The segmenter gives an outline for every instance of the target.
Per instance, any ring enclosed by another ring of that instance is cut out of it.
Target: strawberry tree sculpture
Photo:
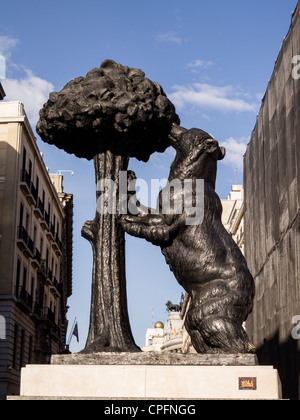
[[[48,101],[40,111],[40,119],[37,125],[37,132],[42,140],[79,157],[94,161],[97,186],[101,180],[108,179],[114,181],[116,197],[119,195],[119,171],[127,171],[129,158],[133,157],[142,161],[147,162],[151,154],[157,151],[162,153],[170,145],[169,134],[173,123],[180,123],[174,107],[159,84],[148,79],[141,70],[127,67],[110,60],[105,60],[100,67],[92,70],[84,77],[80,77],[71,81],[59,92],[51,93]],[[94,254],[93,263],[92,293],[89,332],[84,352],[117,351],[135,352],[139,350],[132,335],[128,314],[126,288],[125,263],[125,248],[124,231],[119,221],[119,201],[114,214],[96,211],[95,219],[84,224],[82,230],[82,236],[91,242]],[[96,196],[98,200],[102,192],[97,189]]]

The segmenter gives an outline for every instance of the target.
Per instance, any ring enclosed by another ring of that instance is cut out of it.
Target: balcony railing
[[[19,302],[24,304],[31,310],[33,306],[33,299],[31,295],[26,290],[24,286],[21,286],[16,288],[16,296],[19,301]]]
[[[61,256],[62,254],[62,242],[61,242],[57,233],[55,233],[52,242],[52,247],[54,250],[57,256]]]
[[[55,237],[54,239],[60,250],[61,252],[62,250],[62,243],[60,239],[59,238],[58,234],[56,232]]]
[[[55,233],[55,226],[50,222],[48,225],[47,237],[50,241],[54,241]]]
[[[34,302],[33,306],[33,310],[32,314],[36,316],[39,319],[45,321],[49,321],[51,324],[56,325],[57,325],[55,317],[55,313],[48,307],[43,306],[39,304],[36,302]]]
[[[38,197],[38,193],[36,188],[32,182],[31,182],[30,186],[30,190],[31,194],[34,199],[35,203],[37,202]]]
[[[20,185],[20,186],[29,203],[32,205],[36,202],[38,197],[38,193],[36,188],[32,182],[31,180],[31,176],[25,169],[21,170]]]
[[[21,180],[20,178],[21,184],[28,186],[27,187],[27,192],[30,192],[31,186],[31,181],[29,173],[24,169],[22,170],[21,171]]]
[[[19,226],[18,229],[17,235],[18,243],[19,247],[23,250],[27,257],[32,257],[34,253],[34,245],[33,241],[26,230],[23,226]]]
[[[34,212],[37,218],[42,218],[44,214],[44,204],[41,199],[37,196],[36,203],[34,210]]]
[[[62,292],[62,286],[54,276],[53,275],[52,282],[52,286],[51,284],[50,289],[54,296],[57,297],[61,296]]]
[[[39,265],[41,262],[41,255],[40,251],[36,248],[34,248],[34,251],[33,258],[38,261]]]
[[[34,248],[33,255],[31,263],[34,268],[39,268],[41,263],[41,255],[40,251],[36,248]]]
[[[52,285],[53,281],[55,278],[52,271],[47,265],[47,261],[41,259],[40,262],[38,273],[42,278],[43,283],[50,285]]]
[[[40,224],[41,222],[41,227],[45,230],[47,230],[49,227],[50,223],[50,219],[49,215],[45,209],[43,212],[42,218]]]

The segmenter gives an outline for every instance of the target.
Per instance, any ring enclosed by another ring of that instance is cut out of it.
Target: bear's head
[[[180,179],[189,179],[194,178],[203,179],[207,182],[211,183],[214,188],[215,184],[217,165],[217,161],[223,159],[225,155],[225,150],[223,147],[219,147],[219,143],[210,135],[202,130],[196,128],[186,129],[175,124],[173,124],[169,137],[170,143],[176,150],[176,156],[174,161],[171,166],[170,176],[169,179],[179,178]]]

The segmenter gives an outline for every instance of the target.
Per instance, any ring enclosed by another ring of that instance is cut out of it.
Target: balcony
[[[43,310],[42,318],[50,322],[54,325],[56,325],[55,316],[55,314],[49,309],[51,308],[44,307]]]
[[[37,191],[35,187],[31,181],[31,177],[29,173],[24,169],[21,172],[20,187],[28,202],[31,205],[35,204],[37,200]]]
[[[52,285],[53,272],[47,267],[47,263],[46,260],[40,260],[40,262],[38,270],[38,275],[43,283],[43,284],[48,285]]]
[[[20,186],[25,196],[29,195],[31,191],[31,181],[30,176],[26,170],[24,168],[21,172]]]
[[[59,238],[57,232],[54,236],[54,240],[52,242],[52,247],[58,257],[61,256],[62,256],[62,243]]]
[[[53,224],[51,223],[50,222],[47,233],[46,234],[49,241],[54,241],[55,235],[55,228]]]
[[[56,325],[55,315],[50,309],[50,308],[42,306],[36,302],[34,302],[32,316],[35,316],[38,320],[43,321],[48,321],[52,324],[50,325]]]
[[[33,299],[31,295],[27,292],[24,286],[19,286],[21,287],[16,288],[16,295],[19,305],[20,303],[23,307],[24,308],[29,311],[32,311],[33,303]]]
[[[21,227],[18,227],[17,236],[17,244],[19,248],[23,251],[24,255],[28,258],[32,258],[34,253],[34,245],[32,240],[26,230],[23,226],[19,226]]]
[[[57,298],[61,296],[61,285],[54,276],[52,279],[52,285],[50,286],[50,290],[55,297]]]
[[[31,181],[30,189],[30,193],[26,198],[30,205],[35,205],[37,201],[38,196],[36,187],[34,186],[32,182]]]
[[[31,263],[34,268],[39,268],[41,263],[41,256],[40,251],[36,248],[34,248],[33,255],[33,257]]]
[[[33,309],[31,315],[35,317],[39,320],[44,321],[49,321],[52,325],[56,325],[55,315],[50,309],[50,308],[40,305],[38,302],[34,302],[33,305]]]
[[[43,215],[41,219],[40,224],[43,230],[46,231],[49,229],[50,223],[50,218],[47,212],[45,211],[47,210],[44,210]]]
[[[42,219],[44,215],[44,204],[40,198],[38,197],[37,196],[36,204],[34,208],[34,213],[37,219]]]
[[[37,317],[35,318],[40,319],[42,318],[43,308],[38,302],[33,302],[33,309],[31,315]]]

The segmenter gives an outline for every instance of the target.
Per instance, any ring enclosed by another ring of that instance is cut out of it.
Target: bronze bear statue
[[[185,326],[191,338],[192,344],[198,353],[249,353],[255,351],[242,325],[251,311],[254,294],[254,282],[241,251],[221,222],[222,204],[214,189],[217,171],[217,161],[223,159],[225,151],[209,134],[199,129],[186,129],[174,124],[169,137],[171,145],[176,149],[176,155],[170,169],[169,183],[175,180],[204,179],[204,214],[200,224],[187,224],[187,215],[185,211],[180,214],[174,210],[177,201],[182,201],[182,192],[174,189],[171,199],[173,205],[167,215],[163,213],[163,191],[160,192],[158,208],[155,215],[151,209],[140,207],[138,215],[122,215],[120,221],[125,231],[131,235],[145,239],[160,247],[168,265],[179,283],[191,297],[191,303],[186,317]],[[193,200],[196,193],[193,189]]]

